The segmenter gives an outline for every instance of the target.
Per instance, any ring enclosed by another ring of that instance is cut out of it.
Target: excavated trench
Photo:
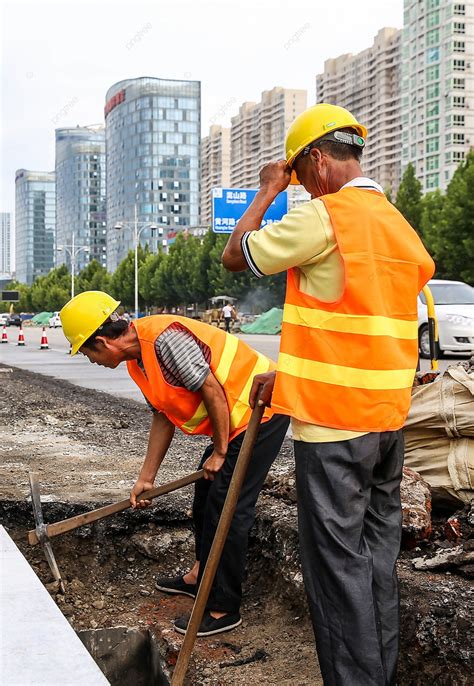
[[[0,519],[77,633],[112,686],[143,686],[167,684],[182,641],[172,628],[172,619],[190,610],[192,601],[186,597],[164,595],[154,589],[154,576],[182,572],[193,558],[193,538],[189,522],[182,519],[156,522],[152,510],[139,513],[124,513],[52,539],[54,553],[65,582],[65,596],[59,593],[40,547],[27,545],[26,533],[33,525],[29,503],[5,501],[0,503]],[[313,653],[311,631],[301,590],[301,580],[291,561],[294,540],[288,529],[279,535],[261,516],[253,532],[249,555],[249,568],[243,612],[244,629],[197,642],[187,683],[194,685],[247,684],[283,684],[305,686],[322,683]],[[399,568],[402,596],[402,645],[399,680],[400,686],[434,684],[442,686],[463,686],[469,684],[469,624],[467,615],[469,584],[467,580],[444,574],[415,574],[409,560],[402,558]],[[84,505],[43,503],[46,522],[57,521],[85,511]],[[280,556],[287,558],[287,568],[273,569],[272,552],[282,545],[277,536],[287,537],[285,552]],[[268,547],[262,554],[261,543],[263,537]],[[286,628],[286,638],[281,636],[282,626]]]
[[[52,523],[126,497],[139,471],[148,437],[151,416],[143,405],[14,368],[0,398],[0,428],[2,432],[0,468],[0,520],[111,682],[122,686],[166,682],[176,661],[183,638],[173,630],[173,619],[191,610],[191,598],[165,595],[154,589],[155,576],[182,574],[194,560],[191,524],[191,487],[158,499],[153,508],[139,512],[128,511],[51,540],[56,559],[66,583],[65,596],[58,593],[41,548],[27,544],[26,532],[34,526],[28,483],[28,471],[39,472],[45,522]],[[188,675],[188,683],[197,686],[254,686],[268,684],[283,686],[321,686],[312,632],[307,612],[299,558],[291,442],[286,440],[257,506],[257,516],[249,541],[247,580],[244,585],[243,624],[236,631],[197,641]],[[447,543],[434,533],[431,542],[401,555],[398,565],[401,594],[401,647],[398,684],[404,686],[466,686],[472,682],[472,637],[469,633],[473,583],[453,570],[426,573],[414,570],[411,559]],[[159,484],[178,478],[194,470],[206,440],[176,435],[159,473]]]

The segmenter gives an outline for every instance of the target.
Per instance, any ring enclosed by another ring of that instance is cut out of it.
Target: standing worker
[[[222,315],[224,319],[225,329],[226,332],[230,333],[231,329],[231,323],[234,318],[235,320],[235,311],[232,304],[228,303],[223,306],[222,311]]]
[[[223,255],[223,266],[232,271],[252,270],[259,277],[287,270],[287,288],[277,369],[257,379],[265,384],[260,402],[270,404],[275,411],[291,415],[295,452],[301,561],[322,675],[326,686],[383,686],[395,684],[399,636],[399,603],[396,570],[401,534],[400,486],[404,452],[402,427],[407,416],[418,355],[417,294],[433,274],[434,264],[414,230],[386,198],[377,182],[363,176],[360,161],[367,132],[349,111],[336,105],[318,104],[299,115],[287,131],[285,160],[268,164],[260,171],[260,190],[232,234]],[[292,183],[302,183],[312,200],[290,211],[281,221],[258,231],[264,214],[279,192]]]
[[[64,306],[60,314],[64,333],[71,345],[71,355],[81,352],[93,363],[114,369],[125,360],[131,376],[154,411],[145,461],[129,498],[134,508],[148,507],[150,501],[136,501],[141,493],[152,488],[159,468],[171,443],[176,426],[189,435],[210,435],[212,442],[204,452],[199,467],[205,469],[205,480],[196,481],[193,508],[196,562],[184,576],[157,580],[157,588],[162,591],[195,597],[210,550],[236,462],[250,417],[249,393],[254,375],[274,369],[275,364],[240,340],[213,326],[175,315],[157,315],[126,322],[116,312],[119,302],[104,292],[90,291],[79,294]],[[207,636],[229,630],[241,624],[240,609],[248,534],[254,520],[256,501],[270,467],[277,456],[289,424],[288,417],[266,409],[249,466],[201,624],[197,636]],[[185,634],[189,617],[175,619],[175,630]]]

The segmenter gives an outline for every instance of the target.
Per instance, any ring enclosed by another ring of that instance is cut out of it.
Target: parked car
[[[8,313],[0,313],[0,327],[7,326],[9,326],[9,317]]]
[[[7,326],[18,326],[18,327],[22,325],[22,319],[19,313],[13,313],[9,315],[8,320]]]
[[[62,325],[58,310],[57,311],[53,313],[52,317],[50,317],[49,322],[49,328],[54,328],[61,327]]]
[[[448,351],[467,354],[474,354],[474,288],[466,283],[458,281],[436,280],[431,280],[428,284],[434,298],[435,310],[438,321],[439,343],[439,356],[441,357]],[[418,295],[418,316],[420,357],[427,359],[430,357],[427,306],[423,291]]]

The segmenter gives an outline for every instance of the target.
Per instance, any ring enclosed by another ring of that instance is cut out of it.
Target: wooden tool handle
[[[84,525],[107,517],[131,507],[129,498],[79,515],[46,526],[47,536],[51,538]],[[149,500],[176,490],[193,483],[203,477],[204,473],[203,468],[177,480],[167,483],[143,493],[139,496],[138,500]],[[28,532],[28,540],[31,545],[39,544],[39,540],[35,529]]]
[[[252,412],[239,453],[214,538],[188,624],[185,636],[172,677],[171,686],[183,686],[186,673],[196,637],[204,612],[227,536],[235,511],[246,474],[265,408],[264,406],[256,405]]]

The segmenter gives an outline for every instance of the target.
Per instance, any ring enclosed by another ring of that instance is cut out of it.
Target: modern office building
[[[5,279],[11,277],[11,214],[7,212],[0,212],[0,279]]]
[[[107,262],[109,271],[113,271],[134,245],[132,225],[135,221],[135,210],[142,244],[150,241],[149,224],[156,224],[163,229],[164,241],[171,240],[176,231],[199,224],[200,131],[201,107],[201,82],[143,77],[119,82],[108,90],[105,104],[107,172]],[[113,227],[122,222],[127,228],[118,230]]]
[[[21,169],[15,175],[16,208],[15,213],[16,279],[20,282],[30,285],[37,277],[47,274],[54,266],[55,228],[55,172],[32,171]]]
[[[102,266],[106,267],[106,238],[105,141],[105,131],[103,126],[64,128],[56,129],[56,258],[56,265],[67,263],[70,269],[73,238],[74,237],[76,272],[80,271],[91,260],[96,259]],[[88,250],[79,249],[86,246]]]
[[[295,117],[307,108],[307,92],[303,90],[285,89],[280,87],[276,87],[271,90],[262,92],[261,102],[246,102],[242,104],[237,115],[231,118],[231,167],[230,178],[231,186],[235,188],[256,188],[259,184],[259,171],[266,163],[283,158],[285,154],[285,140],[286,132]]]
[[[220,187],[230,187],[230,128],[225,128],[218,125],[211,125],[208,135],[201,140],[201,199],[200,206],[201,224],[204,226],[210,226],[212,219],[212,207],[211,192],[213,188]]]
[[[474,146],[474,0],[457,3],[450,0],[405,0],[402,54],[401,107],[402,169],[412,162],[425,192],[446,187],[459,163],[463,161],[467,152]]]
[[[357,54],[344,54],[336,58],[325,60],[324,71],[316,76],[316,101],[345,106],[368,130],[367,144],[363,154],[362,165],[365,173],[382,185],[383,188],[396,193],[400,182],[401,166],[401,132],[400,128],[401,108],[400,80],[401,76],[401,47],[402,31],[386,27],[379,31],[372,46]]]

